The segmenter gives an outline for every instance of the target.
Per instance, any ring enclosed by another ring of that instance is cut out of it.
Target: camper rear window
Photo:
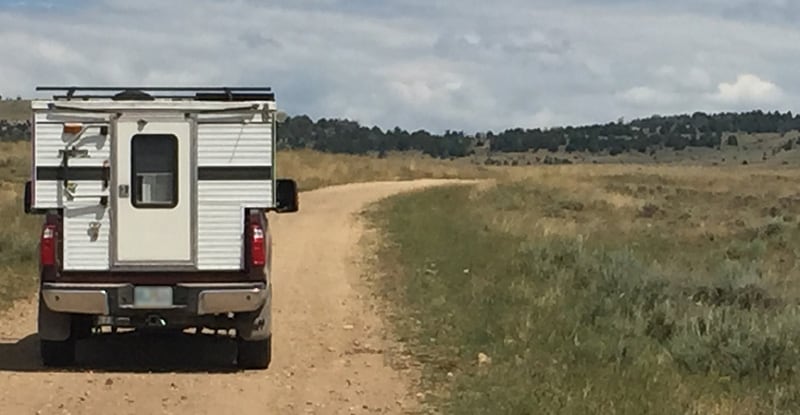
[[[174,208],[178,202],[177,196],[178,170],[178,138],[174,135],[139,134],[134,136],[131,141],[132,191],[132,203],[137,208]]]

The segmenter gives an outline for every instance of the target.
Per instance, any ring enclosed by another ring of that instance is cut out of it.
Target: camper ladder
[[[103,172],[103,188],[104,192],[98,193],[86,193],[84,194],[76,192],[77,185],[70,181],[70,169],[69,160],[73,158],[85,158],[89,157],[89,152],[78,148],[79,142],[85,132],[89,128],[85,124],[78,127],[65,125],[65,132],[69,132],[75,136],[66,143],[64,149],[59,150],[59,156],[61,159],[61,176],[63,180],[62,188],[68,200],[96,198],[100,198],[100,204],[104,206],[108,206],[109,170],[108,162],[104,162],[102,170]],[[107,129],[101,127],[101,130],[105,130],[107,135]]]

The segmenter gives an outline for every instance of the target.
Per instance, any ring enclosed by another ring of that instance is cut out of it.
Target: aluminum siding
[[[103,271],[109,269],[109,238],[110,226],[108,209],[100,205],[80,207],[71,207],[65,210],[64,231],[64,270]],[[100,226],[96,240],[91,237],[89,231],[92,222],[98,222]]]
[[[60,188],[60,182],[36,180],[34,206],[38,208],[64,208],[63,238],[64,242],[63,252],[64,270],[104,271],[109,269],[109,235],[110,225],[108,209],[100,205],[97,198],[66,200]],[[41,122],[45,117],[37,113],[37,122],[35,130],[35,167],[56,167],[62,163],[58,154],[60,150],[64,149],[66,144],[62,135],[62,124]],[[70,159],[70,166],[91,167],[102,167],[104,161],[110,158],[110,144],[106,138],[99,135],[99,126],[108,124],[92,124],[77,148],[89,150],[89,158]],[[95,194],[103,192],[101,181],[75,181],[77,194]],[[95,240],[90,234],[90,225],[94,222],[100,223],[100,228]]]
[[[46,123],[37,123],[36,132],[35,165],[40,167],[47,166],[58,166],[62,163],[59,154],[59,150],[63,150],[66,146],[66,142],[62,134],[62,124]],[[99,136],[99,128],[102,124],[92,124],[80,141],[77,147],[81,149],[89,150],[90,158],[75,158],[70,160],[70,166],[91,167],[102,167],[104,160],[109,160],[110,154],[110,145],[108,137]]]
[[[249,123],[206,124],[200,123],[198,127],[198,166],[257,166],[272,165],[272,123]]]
[[[249,207],[261,207],[270,205],[272,198],[271,182],[267,181],[200,181],[198,187],[198,270],[236,270],[241,269],[243,256],[244,208]]]
[[[267,207],[272,205],[272,181],[200,181],[197,186],[198,196],[198,266],[199,270],[239,270],[243,265],[244,209],[248,207]],[[221,166],[270,166],[272,162],[272,123],[225,123],[209,124],[199,123],[198,128],[198,167]]]

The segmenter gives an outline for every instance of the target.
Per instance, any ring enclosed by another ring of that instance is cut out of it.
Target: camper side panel
[[[215,123],[199,123],[197,136],[198,170],[198,269],[203,270],[238,270],[242,268],[244,239],[244,212],[246,208],[266,208],[272,206],[273,196],[272,164],[273,134],[271,123]]]
[[[65,195],[59,178],[62,161],[58,151],[66,149],[71,136],[63,133],[63,120],[70,120],[69,114],[36,113],[33,139],[34,151],[34,195],[33,206],[38,209],[63,208],[64,224],[63,266],[65,270],[75,270],[100,271],[109,269],[109,234],[110,226],[108,209],[100,204],[100,198],[76,198],[70,201]],[[84,173],[89,172],[90,178],[96,177],[102,170],[104,163],[110,159],[110,144],[107,137],[100,134],[100,127],[108,127],[108,123],[84,123],[89,127],[80,140],[73,144],[76,149],[86,151],[85,157],[71,158],[68,167],[81,169]],[[70,181],[75,185],[74,192],[79,195],[107,193],[100,179]]]
[[[253,123],[205,123],[201,121],[198,125],[198,163],[199,167],[210,166],[225,167],[230,166],[251,167],[272,166],[272,124],[263,122]]]
[[[63,266],[65,270],[100,271],[104,271],[109,269],[110,226],[108,209],[100,204],[87,205],[79,207],[69,206],[64,212],[64,262]],[[100,224],[95,235],[93,229],[94,224]]]

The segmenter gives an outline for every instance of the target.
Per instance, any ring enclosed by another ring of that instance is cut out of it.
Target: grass
[[[3,225],[0,229],[0,311],[10,307],[14,301],[25,298],[36,289],[38,275],[37,258],[38,241],[41,223],[41,218],[25,215],[23,210],[22,191],[24,182],[30,174],[30,146],[26,143],[15,143],[1,142],[0,147],[0,215]]]
[[[25,298],[35,289],[38,279],[37,259],[36,259],[40,226],[40,219],[22,214],[22,199],[17,197],[13,199],[5,199],[0,202],[0,215],[3,219],[3,225],[0,229],[0,272],[2,272],[0,279],[0,310],[8,308],[14,301]]]
[[[800,412],[800,287],[795,283],[800,277],[800,224],[800,194],[792,188],[800,173],[790,170],[613,166],[562,166],[516,170],[515,176],[483,189],[462,186],[401,196],[380,202],[369,217],[387,238],[378,251],[381,293],[389,301],[398,333],[425,369],[422,389],[432,391],[426,401],[446,413],[573,414],[767,414]]]
[[[281,151],[277,155],[277,171],[278,177],[295,178],[301,190],[311,190],[325,186],[368,181],[390,181],[429,178],[441,179],[456,178],[480,178],[501,174],[502,169],[471,165],[467,160],[443,161],[423,156],[408,154],[394,154],[382,159],[376,157],[322,153],[310,150]]]
[[[0,119],[8,121],[26,121],[31,119],[30,100],[8,100],[4,99],[0,101]]]

